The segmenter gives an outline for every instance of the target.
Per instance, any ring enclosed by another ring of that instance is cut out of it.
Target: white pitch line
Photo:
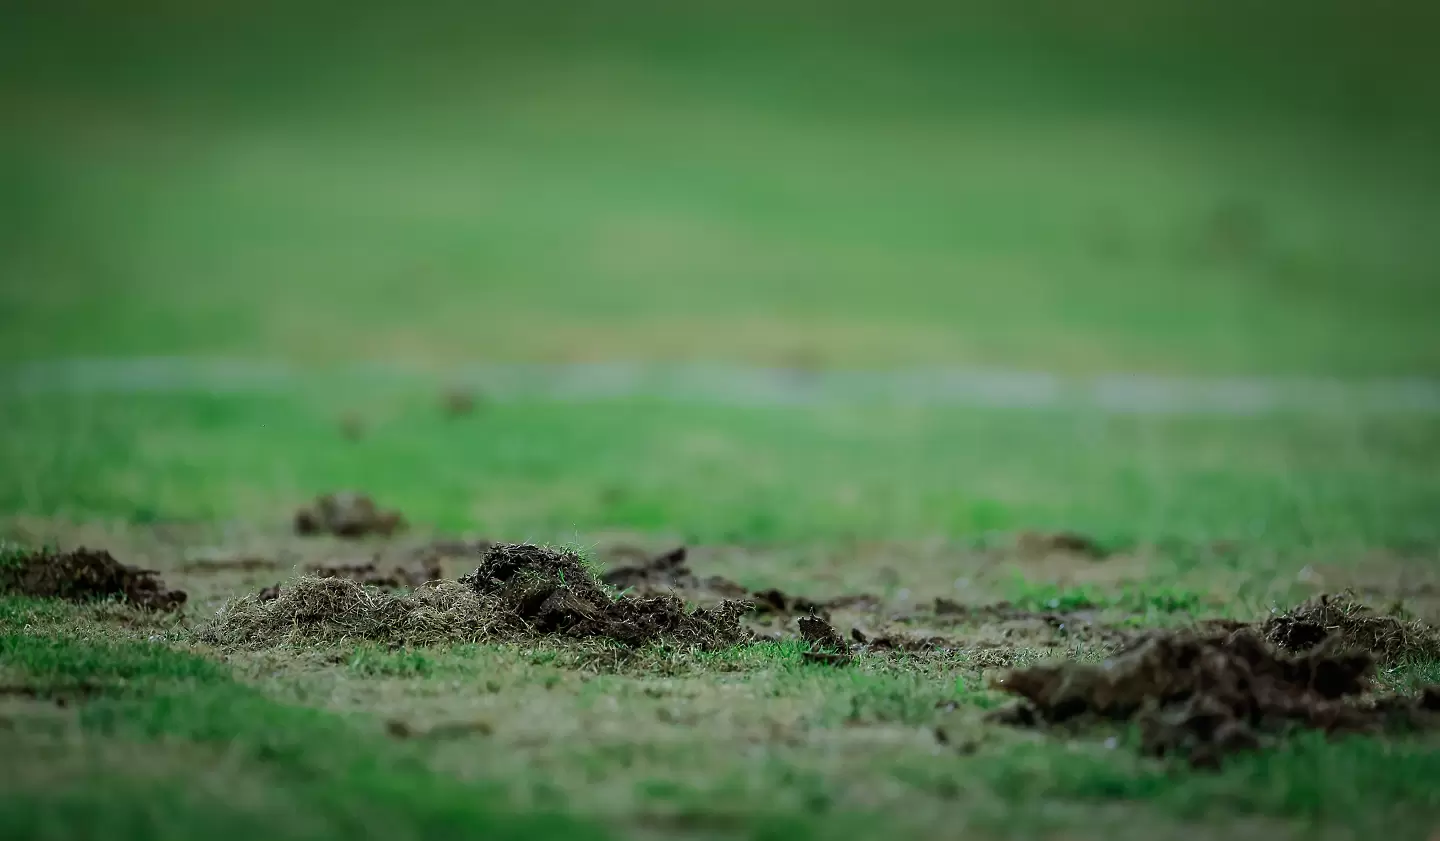
[[[686,363],[470,364],[438,372],[367,363],[320,371],[258,360],[174,357],[51,360],[0,366],[0,393],[285,393],[318,388],[435,387],[440,385],[474,387],[493,400],[580,401],[636,397],[691,403],[758,406],[871,404],[1043,409],[1084,407],[1114,413],[1252,415],[1279,412],[1440,414],[1440,379],[1400,379],[1358,381],[1321,378],[1186,378],[1117,373],[1076,378],[1040,372],[937,367],[873,370],[804,371],[778,368]]]

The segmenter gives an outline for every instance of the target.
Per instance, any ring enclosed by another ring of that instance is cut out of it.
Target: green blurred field
[[[696,4],[681,12],[659,4],[425,4],[412,10],[375,5],[85,7],[23,3],[0,36],[0,91],[10,124],[1,141],[0,354],[9,359],[85,355],[224,354],[300,361],[677,358],[844,365],[949,363],[1062,370],[1363,375],[1436,374],[1440,213],[1433,148],[1440,111],[1431,89],[1433,14],[1415,4],[1362,11],[1350,3],[1207,4],[1107,2],[1082,13],[1062,3],[938,5]]]
[[[379,557],[396,546],[300,540],[288,532],[295,506],[328,489],[361,488],[431,532],[604,547],[691,545],[699,572],[816,595],[873,590],[895,611],[947,597],[979,602],[1098,598],[1134,629],[1218,618],[1252,620],[1314,592],[1347,588],[1440,622],[1440,421],[1434,411],[1375,411],[1364,404],[1236,415],[911,405],[723,405],[637,394],[588,400],[486,399],[465,418],[443,412],[439,372],[484,362],[695,361],[847,369],[927,365],[1083,373],[1440,378],[1440,98],[1440,16],[1422,3],[1178,2],[627,3],[25,2],[0,14],[0,366],[74,358],[221,357],[289,363],[301,372],[282,390],[25,391],[0,380],[0,564],[17,545],[103,545],[193,594],[181,620],[0,596],[0,756],[0,822],[21,839],[137,839],[234,838],[1066,838],[1426,838],[1440,818],[1436,735],[1296,740],[1204,773],[1135,758],[1126,732],[1039,735],[980,723],[996,703],[994,649],[862,655],[845,671],[805,662],[794,639],[710,653],[655,647],[629,657],[557,641],[391,650],[372,644],[232,650],[199,644],[193,630],[229,598],[270,584],[301,559]],[[1014,532],[1076,529],[1115,553],[1108,561],[1020,557]],[[999,645],[1009,666],[1050,654],[1095,660],[1105,649],[1048,638]],[[1440,679],[1440,662],[1388,663],[1380,686],[1405,692]],[[274,561],[255,574],[209,571],[195,559],[217,553]],[[401,364],[420,375],[330,378],[334,363]],[[396,737],[394,719],[421,728],[484,723],[455,737]]]

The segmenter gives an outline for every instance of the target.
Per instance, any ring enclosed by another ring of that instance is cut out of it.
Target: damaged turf
[[[1381,663],[1391,663],[1410,658],[1428,660],[1440,660],[1440,631],[1419,620],[1406,620],[1392,615],[1384,615],[1344,594],[1318,596],[1270,619],[1263,626],[1264,637],[1273,644],[1287,651],[1306,651],[1333,637],[1345,648],[1371,652]]]
[[[698,577],[688,566],[686,549],[682,546],[668,551],[640,564],[618,567],[604,574],[601,581],[622,590],[632,590],[639,595],[658,595],[681,591],[695,601],[711,601],[743,598],[752,601],[755,614],[799,615],[804,616],[815,614],[828,619],[830,610],[848,608],[875,608],[879,600],[868,594],[847,595],[821,601],[791,595],[773,588],[753,592],[736,582],[721,576]]]
[[[344,578],[301,578],[267,600],[251,595],[228,605],[200,635],[204,641],[227,646],[256,647],[302,641],[330,642],[369,640],[399,645],[416,645],[503,640],[548,635],[585,639],[607,639],[633,646],[663,639],[708,650],[744,641],[748,636],[738,621],[749,605],[731,602],[689,612],[677,597],[632,598],[611,596],[574,553],[537,546],[502,544],[490,547],[478,569],[456,581],[429,581],[408,594],[387,593]]]
[[[687,644],[710,648],[732,644],[746,638],[738,620],[749,608],[748,604],[726,601],[714,607],[687,612],[681,599],[670,594],[641,598],[613,598],[573,552],[523,544],[500,544],[491,548],[478,569],[459,580],[482,596],[494,598],[540,633],[558,633],[574,637],[606,637],[632,646],[665,637]]]
[[[56,598],[74,601],[87,601],[117,597],[143,608],[168,611],[177,609],[185,603],[187,596],[183,591],[167,589],[154,570],[144,570],[118,562],[106,551],[81,548],[70,552],[53,552],[49,550],[14,554],[0,563],[0,590],[38,598]]]
[[[440,579],[444,574],[438,558],[422,558],[416,566],[395,565],[389,572],[382,571],[375,563],[354,564],[312,565],[306,571],[319,578],[341,578],[365,585],[389,589],[404,587],[415,588],[427,582]]]
[[[1411,714],[1426,719],[1425,701],[1364,706],[1356,699],[1370,687],[1375,661],[1369,653],[1342,650],[1335,642],[1316,647],[1303,654],[1287,656],[1275,650],[1251,629],[1206,635],[1188,631],[1152,634],[1130,650],[1100,664],[1061,663],[1013,671],[998,682],[998,688],[1024,697],[1033,707],[1006,712],[1007,723],[1060,723],[1086,716],[1138,724],[1143,752],[1155,756],[1180,755],[1199,767],[1214,765],[1226,754],[1261,747],[1290,728],[1301,727],[1332,733],[1377,731],[1400,720],[1414,724]]]
[[[404,518],[399,512],[380,510],[369,496],[362,494],[347,492],[323,495],[317,498],[312,506],[297,511],[294,523],[296,533],[304,536],[326,534],[347,538],[357,538],[371,535],[390,536],[405,528]]]

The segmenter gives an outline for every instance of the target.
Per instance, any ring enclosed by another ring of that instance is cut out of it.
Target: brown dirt
[[[720,576],[698,577],[688,566],[686,549],[682,546],[665,552],[638,564],[618,567],[603,574],[602,582],[621,589],[633,589],[636,594],[651,595],[680,592],[696,602],[748,598],[756,615],[818,615],[828,620],[831,610],[850,608],[865,609],[878,606],[878,599],[867,594],[844,595],[828,600],[816,600],[800,596],[794,596],[774,588],[752,592],[738,583]]]
[[[70,552],[37,551],[8,558],[0,568],[0,589],[32,597],[86,601],[116,597],[146,609],[170,611],[179,609],[186,602],[187,594],[179,590],[169,590],[153,570],[145,570],[118,562],[106,551],[81,548]]]
[[[608,571],[601,576],[602,582],[621,590],[633,588],[638,591],[649,592],[656,590],[683,589],[695,589],[700,585],[686,563],[687,551],[684,546],[679,546],[634,565],[622,566]]]
[[[369,496],[357,493],[344,492],[319,496],[311,506],[298,510],[295,516],[294,527],[297,534],[308,536],[326,534],[347,538],[357,538],[371,535],[390,536],[405,528],[405,522],[400,512],[380,510]]]
[[[1375,661],[1369,653],[1339,650],[1332,642],[1298,655],[1281,654],[1250,628],[1230,633],[1158,632],[1149,634],[1129,650],[1102,664],[1064,663],[1013,671],[999,680],[996,687],[1027,699],[1031,710],[1006,710],[999,720],[1022,724],[1027,718],[1053,725],[1086,716],[1138,723],[1144,753],[1160,756],[1179,754],[1198,766],[1214,766],[1226,754],[1260,747],[1294,726],[1330,732],[1372,732],[1394,723],[1399,717],[1421,712],[1429,697],[1366,707],[1357,700],[1370,686]]]
[[[318,564],[307,567],[307,572],[319,578],[342,578],[370,586],[392,589],[402,587],[417,587],[429,581],[437,580],[443,577],[443,571],[438,558],[421,556],[414,565],[396,565],[387,572],[378,568],[375,562],[362,563]]]
[[[812,650],[826,650],[842,652],[848,651],[849,646],[845,641],[827,621],[815,615],[801,616],[797,621],[800,634],[803,640],[809,644]]]
[[[672,595],[651,598],[613,597],[572,552],[531,545],[499,544],[490,548],[476,570],[458,580],[429,581],[407,593],[393,593],[340,577],[296,579],[275,591],[247,596],[227,604],[199,634],[200,641],[228,647],[254,648],[311,643],[337,644],[368,640],[399,646],[524,639],[550,635],[581,639],[606,639],[632,646],[663,640],[709,650],[751,639],[738,620],[750,605],[726,601],[708,609],[686,610],[683,601]]]
[[[1333,637],[1341,647],[1369,652],[1383,663],[1391,663],[1406,659],[1440,659],[1440,630],[1421,621],[1381,614],[1347,594],[1327,594],[1307,601],[1285,613],[1272,617],[1263,625],[1263,633],[1269,642],[1287,651],[1307,651]]]
[[[478,398],[475,392],[470,390],[457,388],[445,392],[442,396],[442,410],[448,416],[454,418],[469,416],[475,412],[478,402]]]
[[[483,597],[494,599],[537,631],[576,637],[605,637],[630,645],[648,643],[663,637],[709,649],[743,641],[748,635],[741,629],[738,618],[750,609],[747,603],[726,601],[712,608],[698,608],[688,613],[681,599],[671,594],[641,598],[627,596],[614,600],[574,552],[526,544],[500,544],[491,548],[478,569],[459,580]]]
[[[282,566],[280,562],[267,558],[248,556],[188,561],[180,565],[177,570],[183,573],[237,572],[249,572],[278,569]]]
[[[1050,532],[1028,531],[1020,534],[1017,539],[1017,547],[1024,555],[1041,556],[1053,553],[1080,555],[1097,560],[1104,558],[1109,554],[1099,543],[1087,536],[1074,532]]]
[[[350,441],[358,441],[364,438],[366,431],[366,424],[359,416],[351,414],[342,417],[339,422],[339,426],[342,437]]]

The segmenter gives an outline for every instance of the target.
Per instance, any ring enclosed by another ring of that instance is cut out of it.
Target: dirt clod
[[[369,496],[357,493],[344,492],[320,495],[310,507],[300,509],[295,516],[294,526],[297,534],[306,536],[324,534],[347,538],[357,538],[371,535],[390,536],[406,527],[404,519],[400,512],[380,510]]]
[[[382,588],[417,587],[428,581],[438,580],[444,576],[438,559],[423,556],[415,566],[396,565],[387,572],[383,571],[374,563],[353,564],[311,565],[306,571],[320,578],[342,578],[363,584]]]
[[[303,577],[286,584],[271,598],[249,595],[226,605],[200,633],[200,640],[227,647],[257,648],[300,643],[346,644],[364,639],[396,646],[527,639],[545,635],[608,640],[632,646],[663,640],[710,650],[750,639],[739,621],[750,605],[727,601],[713,607],[688,610],[679,598],[669,595],[650,598],[612,597],[575,553],[532,545],[501,544],[491,547],[476,570],[457,581],[426,581],[410,592],[393,593],[343,577]]]
[[[686,611],[683,601],[671,594],[642,598],[612,598],[578,556],[568,551],[526,544],[499,544],[491,548],[478,569],[459,580],[478,594],[495,600],[538,632],[580,637],[605,637],[634,646],[666,637],[688,644],[711,648],[739,642],[746,637],[738,618],[750,609],[747,603],[725,601],[714,607]]]
[[[1108,552],[1095,540],[1085,535],[1074,532],[1048,532],[1029,531],[1021,533],[1017,540],[1017,546],[1023,554],[1041,556],[1053,553],[1062,553],[1080,555],[1098,560],[1107,556]]]
[[[1307,601],[1284,613],[1272,617],[1263,625],[1263,633],[1269,642],[1287,651],[1308,651],[1334,636],[1342,647],[1370,652],[1381,662],[1388,663],[1411,657],[1422,659],[1440,659],[1440,630],[1423,622],[1383,614],[1345,594],[1327,594]]]
[[[602,574],[601,579],[604,583],[622,590],[633,588],[638,591],[646,591],[681,588],[694,589],[698,584],[686,563],[687,551],[684,546],[679,546],[636,565],[619,567]]]
[[[797,621],[801,637],[810,645],[812,650],[846,651],[849,647],[832,626],[824,619],[815,615],[801,616]]]
[[[261,557],[242,555],[243,556],[198,559],[186,562],[179,567],[179,571],[186,573],[237,572],[251,572],[277,569],[282,565],[278,561]]]
[[[844,666],[852,662],[853,658],[849,654],[825,651],[806,651],[801,653],[802,661],[812,663],[833,666]]]
[[[1215,765],[1223,755],[1264,745],[1291,725],[1331,732],[1364,732],[1382,728],[1394,718],[1390,712],[1362,706],[1356,700],[1370,685],[1375,659],[1367,652],[1346,650],[1328,643],[1298,655],[1281,654],[1250,628],[1226,634],[1174,631],[1153,633],[1131,649],[1101,664],[1065,663],[1013,671],[999,681],[998,688],[1024,697],[1033,707],[1036,719],[1054,724],[1087,716],[1138,723],[1144,752],[1153,755],[1181,755],[1197,766]]]
[[[477,408],[478,400],[477,394],[472,390],[461,388],[453,388],[445,392],[442,396],[442,409],[447,416],[454,418],[464,417],[473,414]]]
[[[117,597],[143,608],[166,611],[178,610],[185,602],[188,594],[179,590],[169,590],[154,570],[145,570],[118,562],[106,551],[81,548],[70,552],[43,550],[6,557],[0,563],[0,590],[41,598],[58,598],[73,601],[86,601]]]

